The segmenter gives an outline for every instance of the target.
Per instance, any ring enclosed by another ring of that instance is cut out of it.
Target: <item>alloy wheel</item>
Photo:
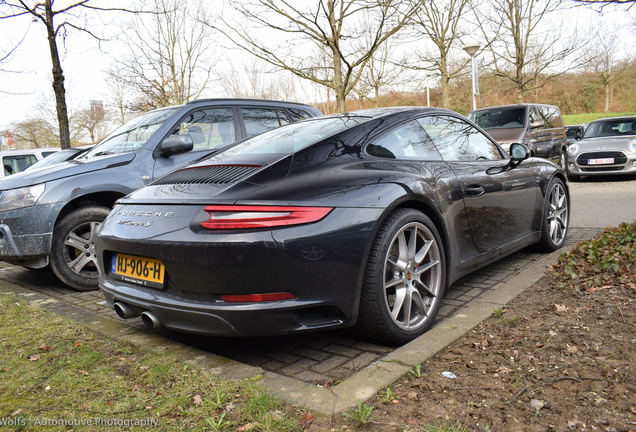
[[[561,244],[564,240],[567,231],[568,217],[568,202],[567,195],[563,186],[560,182],[555,182],[550,192],[547,220],[550,238],[554,244]]]
[[[412,222],[403,226],[392,239],[386,256],[384,270],[384,289],[386,304],[391,318],[396,326],[404,330],[413,331],[427,324],[430,313],[436,309],[437,303],[441,302],[442,284],[442,273],[440,253],[440,249],[431,231],[424,224],[417,222]]]

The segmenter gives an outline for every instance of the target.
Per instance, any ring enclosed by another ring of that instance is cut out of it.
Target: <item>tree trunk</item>
[[[56,34],[53,20],[54,16],[52,10],[52,0],[45,0],[45,7],[47,33],[52,63],[52,68],[53,82],[52,84],[56,100],[56,106],[58,119],[60,140],[60,145],[62,149],[67,149],[71,148],[70,141],[69,122],[66,102],[65,97],[64,78],[56,42]]]
[[[447,65],[446,56],[442,56],[440,60],[440,68],[442,91],[442,107],[449,109],[450,107],[450,91],[449,80],[450,82]],[[472,75],[471,77],[471,83],[472,81]],[[471,96],[472,94],[472,88],[471,90]]]
[[[607,113],[609,112],[610,106],[610,84],[605,84],[604,87],[605,95],[605,99],[604,112]]]

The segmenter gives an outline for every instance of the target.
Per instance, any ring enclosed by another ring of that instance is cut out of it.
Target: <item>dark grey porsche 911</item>
[[[120,200],[101,227],[97,245],[101,273],[99,285],[107,301],[123,319],[140,315],[149,327],[223,336],[257,336],[352,326],[373,339],[402,344],[422,334],[434,321],[446,287],[464,275],[533,243],[550,252],[563,246],[569,223],[569,195],[564,173],[555,165],[540,158],[530,158],[524,145],[512,144],[510,157],[478,127],[460,115],[447,110],[410,107],[362,111],[318,118],[286,126],[239,143],[230,149],[172,173]]]

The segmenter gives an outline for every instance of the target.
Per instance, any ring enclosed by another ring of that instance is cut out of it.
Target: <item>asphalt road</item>
[[[623,222],[633,222],[636,218],[636,175],[629,176],[595,177],[585,177],[580,182],[569,182],[571,197],[571,209],[570,226],[580,228],[603,228],[609,226],[616,226]]]

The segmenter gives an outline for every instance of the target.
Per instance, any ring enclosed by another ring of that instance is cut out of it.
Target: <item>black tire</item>
[[[389,215],[380,228],[373,243],[365,271],[361,295],[359,314],[356,329],[365,336],[383,342],[402,344],[412,340],[425,332],[434,322],[443,299],[446,277],[444,248],[435,225],[425,214],[413,209],[399,209]],[[402,302],[398,305],[394,302],[402,295]],[[397,260],[401,254],[403,260]]]
[[[569,225],[569,212],[570,204],[569,193],[563,181],[560,178],[556,177],[551,180],[548,187],[544,204],[542,225],[541,226],[541,238],[538,245],[541,250],[548,252],[554,251],[560,248],[564,245]]]
[[[94,290],[98,288],[97,281],[99,276],[94,243],[94,237],[96,228],[106,217],[110,212],[109,208],[93,206],[77,209],[65,216],[54,228],[51,254],[50,259],[50,265],[56,276],[65,284],[80,291]]]

